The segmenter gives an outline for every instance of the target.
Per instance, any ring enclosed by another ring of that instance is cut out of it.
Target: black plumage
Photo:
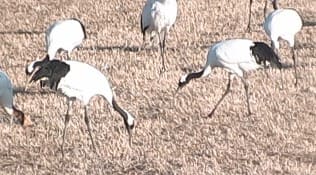
[[[266,68],[266,61],[267,61],[274,64],[280,69],[282,68],[282,64],[281,64],[279,56],[274,52],[274,50],[265,43],[263,42],[255,42],[254,41],[255,45],[250,47],[251,50],[256,60],[257,64],[261,64],[263,63]]]
[[[194,79],[199,78],[203,75],[204,69],[200,70],[202,71],[197,72],[193,72],[188,74],[186,78],[186,81],[181,81],[181,79],[178,83],[178,89],[183,87],[190,82],[191,79]]]
[[[44,58],[43,60],[37,61],[33,64],[33,69],[34,71],[36,67],[40,67],[44,65],[49,62],[50,59],[48,53]],[[33,71],[31,72],[28,71],[27,66],[25,70],[26,75],[31,75]]]
[[[30,82],[33,82],[43,78],[48,78],[48,81],[44,82],[46,83],[42,82],[41,81],[41,85],[44,83],[44,86],[47,85],[53,90],[57,90],[57,88],[61,78],[65,77],[70,70],[70,66],[64,62],[63,62],[59,60],[51,60],[41,66],[33,75],[30,80]]]

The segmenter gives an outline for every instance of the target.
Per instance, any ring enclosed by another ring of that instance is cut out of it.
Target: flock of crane
[[[94,150],[96,150],[90,127],[88,113],[88,106],[91,96],[100,95],[106,99],[114,109],[121,115],[130,138],[131,138],[131,132],[134,126],[134,116],[119,106],[116,101],[107,78],[98,70],[92,66],[82,62],[71,60],[69,55],[73,49],[79,46],[86,37],[86,33],[84,25],[77,19],[67,19],[58,21],[49,27],[46,32],[46,47],[47,55],[41,60],[32,61],[26,68],[26,74],[30,77],[29,82],[40,82],[41,87],[47,87],[53,90],[62,92],[67,98],[67,111],[65,117],[63,132],[62,153],[67,125],[70,119],[69,114],[69,109],[73,100],[77,99],[83,102],[84,106],[84,117],[92,143]],[[230,91],[231,81],[234,76],[238,77],[243,81],[247,99],[248,114],[252,114],[249,102],[248,86],[247,82],[243,76],[244,73],[249,71],[267,67],[267,62],[278,67],[281,71],[282,65],[278,56],[279,40],[281,38],[287,41],[292,49],[293,59],[295,68],[295,56],[294,43],[296,33],[300,31],[302,27],[302,19],[295,9],[278,9],[276,0],[272,0],[274,10],[265,17],[264,25],[264,29],[271,41],[271,46],[263,42],[240,38],[221,41],[213,45],[208,51],[206,63],[202,69],[196,72],[189,73],[180,77],[178,84],[178,91],[193,79],[207,76],[214,67],[221,67],[228,71],[229,78],[226,90],[209,115],[212,116],[216,108]],[[141,30],[142,31],[144,43],[146,39],[146,34],[150,34],[151,40],[158,35],[160,51],[162,62],[162,72],[166,70],[164,61],[165,57],[165,49],[167,36],[170,29],[176,21],[177,13],[177,0],[147,0],[141,14]],[[13,105],[13,87],[9,78],[4,71],[0,71],[0,102],[2,106],[8,114],[17,118],[24,127],[32,125],[31,119]],[[68,53],[67,61],[57,57],[57,52],[64,50]],[[251,11],[252,0],[250,0],[250,6],[248,28],[250,31]],[[295,84],[297,84],[297,74],[295,69],[295,73],[296,77]]]

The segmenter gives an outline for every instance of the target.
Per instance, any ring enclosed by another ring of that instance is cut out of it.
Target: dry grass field
[[[140,30],[140,14],[145,0],[126,1],[122,0],[79,0],[75,1],[63,0],[54,1],[40,0],[0,0],[0,67],[10,76],[15,88],[15,104],[33,119],[34,127],[24,128],[17,123],[10,125],[10,116],[0,109],[0,174],[307,174],[316,174],[316,96],[316,26],[306,26],[297,34],[299,83],[298,87],[294,87],[294,69],[290,66],[283,70],[284,89],[280,88],[280,71],[273,69],[268,70],[268,78],[262,69],[246,75],[250,86],[250,103],[253,113],[248,117],[243,86],[239,78],[233,81],[232,90],[219,107],[212,118],[206,117],[224,91],[228,80],[226,72],[216,68],[210,76],[194,81],[176,93],[177,84],[180,76],[191,70],[198,70],[204,65],[208,47],[218,41],[230,38],[248,38],[270,43],[262,28],[264,0],[254,2],[252,26],[253,30],[249,33],[245,32],[248,14],[248,1],[226,0],[213,1],[209,0],[178,0],[179,11],[176,23],[172,29],[167,42],[166,72],[160,76],[161,61],[157,44],[152,48],[149,42],[145,49],[140,49],[142,38]],[[79,18],[86,26],[88,37],[79,49],[72,53],[72,59],[86,62],[100,69],[108,78],[115,92],[118,102],[135,116],[137,122],[133,133],[132,146],[129,147],[127,134],[121,117],[101,97],[96,97],[91,100],[89,113],[98,154],[94,153],[83,117],[83,106],[79,101],[75,102],[71,111],[71,119],[67,129],[64,159],[61,153],[62,132],[66,110],[65,97],[39,88],[38,84],[32,84],[28,91],[24,90],[26,81],[25,66],[32,61],[45,56],[45,47],[44,32],[53,21],[72,17]],[[280,7],[294,7],[300,12],[305,21],[316,22],[316,0],[280,0]],[[288,65],[293,65],[287,43],[282,42],[280,51],[282,62]]]

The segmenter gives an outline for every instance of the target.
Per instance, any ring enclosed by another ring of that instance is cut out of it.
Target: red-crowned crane
[[[103,97],[107,100],[114,109],[116,111],[120,114],[123,119],[126,128],[129,135],[129,140],[131,144],[131,131],[134,126],[134,117],[128,112],[119,106],[116,101],[109,83],[106,77],[98,70],[92,66],[82,62],[70,60],[64,61],[59,60],[55,59],[56,60],[46,60],[46,62],[40,66],[38,70],[34,72],[33,76],[31,78],[30,82],[38,81],[43,78],[46,78],[46,80],[41,80],[41,86],[47,86],[56,91],[61,91],[67,98],[67,111],[65,117],[63,133],[62,152],[63,153],[64,142],[66,127],[70,119],[69,112],[70,104],[71,100],[77,99],[83,102],[84,106],[84,119],[88,129],[89,135],[91,139],[94,150],[96,150],[90,127],[88,115],[88,106],[90,99],[94,96],[99,95]]]
[[[4,72],[0,70],[0,104],[3,108],[10,116],[15,117],[21,122],[22,126],[26,127],[32,125],[32,122],[30,118],[21,111],[15,107],[15,106],[13,103],[13,87],[11,81],[5,72]]]
[[[224,93],[213,109],[209,115],[211,117],[218,106],[224,98],[230,91],[231,81],[234,75],[236,75],[242,80],[246,94],[248,111],[249,116],[251,114],[248,91],[248,85],[246,81],[243,76],[243,72],[248,72],[262,67],[261,63],[265,66],[267,61],[274,64],[280,69],[282,68],[282,64],[280,63],[278,55],[266,44],[262,42],[256,42],[246,39],[230,39],[232,40],[227,40],[217,43],[210,48],[207,55],[207,60],[205,65],[203,69],[197,72],[193,72],[185,75],[180,78],[178,85],[178,89],[182,88],[192,80],[197,78],[204,77],[211,73],[211,70],[216,67],[220,67],[223,68],[229,72],[229,77],[227,87]]]
[[[175,22],[176,21],[177,11],[177,4],[176,0],[147,0],[147,1],[143,9],[141,16],[141,29],[143,36],[143,42],[145,42],[146,37],[146,33],[150,33],[153,37],[155,31],[158,34],[160,51],[161,52],[162,64],[162,72],[166,70],[164,61],[165,51],[165,43],[170,29]]]
[[[81,21],[75,18],[70,18],[72,19],[61,20],[54,22],[46,31],[45,42],[46,40],[46,50],[47,54],[44,59],[48,58],[49,59],[55,59],[56,53],[62,50],[63,50],[67,52],[67,56],[69,60],[70,56],[70,53],[74,50],[72,49],[79,47],[80,45],[86,37],[86,31],[85,27]],[[38,60],[34,61],[28,65],[26,70],[28,74],[31,74],[34,70],[37,65],[41,64],[42,60]]]
[[[294,9],[277,9],[269,14],[266,18],[263,26],[266,33],[269,37],[272,43],[271,44],[272,48],[276,49],[277,53],[279,49],[279,40],[280,38],[288,42],[290,47],[291,47],[292,58],[294,63],[295,77],[295,86],[297,86],[298,80],[296,66],[295,44],[295,35],[302,29],[303,23],[302,19],[298,12]]]

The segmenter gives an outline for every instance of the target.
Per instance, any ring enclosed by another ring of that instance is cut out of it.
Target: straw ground
[[[316,33],[315,26],[305,27],[298,35],[298,70],[301,84],[296,88],[293,83],[295,71],[290,66],[283,72],[284,88],[280,90],[280,74],[278,70],[268,69],[269,78],[263,71],[249,73],[247,79],[251,88],[250,101],[254,114],[247,117],[244,92],[240,80],[235,80],[232,85],[232,91],[218,108],[212,119],[206,117],[222,94],[227,82],[226,72],[217,68],[210,77],[193,82],[175,95],[179,76],[190,70],[199,69],[204,63],[208,46],[219,40],[244,37],[269,42],[261,26],[264,1],[254,1],[253,24],[252,33],[244,33],[247,26],[247,0],[242,3],[236,0],[212,1],[197,0],[193,1],[179,0],[179,12],[176,24],[171,30],[167,45],[166,65],[168,71],[159,76],[160,57],[157,44],[153,50],[149,44],[145,49],[140,49],[142,42],[139,19],[144,0],[128,1],[115,0],[41,1],[28,0],[14,1],[3,0],[0,4],[0,52],[1,58],[0,67],[8,73],[16,88],[15,98],[17,106],[31,116],[35,124],[32,128],[24,129],[16,124],[10,126],[10,119],[1,110],[0,123],[0,174],[316,174],[316,113],[314,108],[316,103]],[[63,116],[66,111],[65,98],[45,90],[40,90],[38,86],[32,85],[27,92],[23,90],[26,77],[24,71],[26,64],[33,60],[44,56],[44,32],[49,24],[56,20],[71,17],[79,18],[87,26],[88,38],[79,49],[72,54],[73,59],[83,61],[95,66],[108,76],[119,102],[135,115],[137,121],[131,149],[128,145],[127,135],[121,119],[101,97],[95,97],[91,102],[91,123],[96,146],[100,154],[99,158],[93,151],[83,118],[83,111],[78,101],[74,103],[65,146],[65,156],[63,160],[60,149],[63,123]],[[310,0],[280,0],[280,7],[293,7],[299,10],[304,20],[316,22],[315,2]],[[281,59],[288,65],[292,64],[289,49],[280,49]],[[283,41],[281,48],[288,47]]]

